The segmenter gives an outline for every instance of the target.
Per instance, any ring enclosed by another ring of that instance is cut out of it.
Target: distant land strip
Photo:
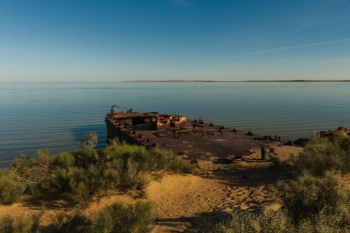
[[[224,81],[206,80],[135,80],[131,81],[121,81],[124,82],[136,82],[145,83],[149,82],[151,83],[156,82],[177,83],[182,82],[186,83],[203,82],[350,82],[350,80],[252,80],[234,81]]]

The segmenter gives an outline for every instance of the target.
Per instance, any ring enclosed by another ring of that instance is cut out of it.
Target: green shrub
[[[209,229],[209,232],[280,232],[296,232],[300,233],[309,232],[320,233],[337,232],[350,232],[350,188],[348,183],[343,180],[341,175],[350,171],[350,137],[339,134],[328,138],[322,138],[318,135],[314,136],[306,146],[303,152],[299,156],[291,158],[292,165],[299,169],[301,175],[295,180],[278,182],[278,186],[281,192],[281,197],[288,211],[266,212],[251,213],[242,211],[234,211],[232,218],[215,226],[214,230]],[[275,167],[280,168],[284,168],[289,165],[282,162],[277,159],[272,158]]]
[[[6,215],[0,219],[0,232],[3,233],[30,233],[39,232],[37,229],[40,217],[41,217],[42,213],[41,211],[41,213],[27,217],[20,216],[18,217],[13,217],[9,215]]]
[[[22,194],[24,190],[24,186],[12,179],[9,175],[4,173],[5,174],[0,174],[0,203],[3,204],[11,204],[19,200],[20,199],[20,195]]]
[[[312,217],[302,219],[298,222],[294,222],[289,212],[282,210],[275,211],[266,209],[262,211],[252,212],[245,210],[234,210],[231,217],[212,227],[208,227],[202,230],[203,233],[243,233],[247,232],[254,233],[327,233],[350,233],[349,223],[344,222],[344,216],[340,215],[328,215],[323,212],[310,216]]]
[[[100,232],[107,233],[111,232],[126,233],[146,233],[151,231],[150,223],[151,224],[154,222],[155,218],[151,211],[151,207],[150,203],[146,202],[137,202],[134,206],[132,205],[125,206],[121,203],[117,202],[107,207],[99,213],[97,223],[97,228],[96,232]]]
[[[347,218],[341,214],[333,215],[326,214],[322,212],[321,213],[314,215],[310,218],[302,219],[297,226],[297,232],[302,233],[306,232],[325,233],[349,233],[350,231],[350,226],[348,222],[347,222],[343,220]]]
[[[21,153],[20,158],[16,159],[16,161],[10,165],[12,170],[17,170],[19,172],[23,172],[25,173],[32,165],[33,160],[29,158],[31,157],[23,154],[22,155]]]
[[[127,176],[132,175],[134,170],[146,172],[158,170],[164,170],[176,172],[191,173],[195,172],[195,166],[183,161],[176,155],[171,152],[172,151],[162,149],[157,147],[150,150],[148,150],[144,147],[140,146],[130,145],[123,143],[121,144],[113,143],[106,147],[106,157],[111,158],[117,159],[122,161],[125,171],[132,173]],[[132,171],[127,171],[129,166]]]
[[[323,177],[316,177],[304,171],[301,176],[300,175],[296,181],[284,181],[278,183],[283,195],[281,197],[287,208],[292,214],[296,221],[321,213],[321,212],[326,215],[339,215],[344,216],[350,221],[350,191],[348,183],[344,181],[337,171],[326,171]]]
[[[92,164],[99,164],[101,161],[101,159],[98,152],[99,152],[98,150],[90,149],[86,150],[82,149],[77,149],[72,155],[74,156],[75,160],[75,166],[79,167],[80,168],[86,168],[86,169]]]
[[[11,165],[10,172],[20,180],[22,185],[25,186],[25,194],[34,194],[35,189],[34,186],[39,183],[44,181],[50,175],[52,170],[51,165],[48,149],[43,151],[39,150],[38,149],[37,154],[38,159],[31,159],[29,156],[23,155],[17,161]]]
[[[124,143],[118,143],[115,139],[104,149],[93,149],[93,142],[97,136],[90,132],[82,141],[84,146],[71,153],[64,152],[50,157],[47,150],[37,152],[37,159],[32,159],[28,156],[22,155],[20,159],[13,163],[10,170],[21,182],[26,188],[25,193],[35,195],[44,195],[49,198],[55,198],[58,194],[62,194],[74,201],[83,204],[90,200],[92,196],[99,194],[104,190],[115,189],[121,186],[125,188],[143,189],[151,178],[150,174],[154,171],[167,171],[191,173],[195,172],[196,167],[184,161],[171,152],[157,148],[149,150],[142,146],[128,145]]]
[[[61,212],[57,214],[53,224],[54,226],[55,232],[60,233],[74,232],[75,233],[91,233],[95,232],[93,224],[91,220],[83,213],[79,210],[76,210],[71,213],[68,214],[64,212]]]
[[[270,167],[270,168],[279,170],[283,170],[292,168],[292,160],[290,159],[284,160],[286,161],[281,161],[279,157],[276,155],[271,153],[269,154],[270,162],[273,164]],[[292,156],[291,154],[291,158],[294,158],[293,154]]]
[[[62,233],[68,232],[87,233],[91,232],[110,233],[146,233],[151,231],[150,225],[154,222],[155,218],[152,212],[150,203],[137,202],[135,205],[131,205],[125,206],[121,203],[118,202],[108,206],[97,214],[97,219],[95,223],[80,210],[75,210],[71,213],[59,212],[54,220],[53,224],[55,232]]]
[[[336,142],[342,150],[346,151],[350,151],[350,136],[341,136],[339,137],[335,137]]]
[[[57,169],[52,171],[52,173],[47,175],[46,179],[44,179],[38,182],[32,190],[33,194],[37,195],[39,194],[43,194],[49,197],[55,196],[66,191],[70,191],[69,183],[71,178],[71,174],[64,169]]]
[[[157,162],[157,168],[160,170],[164,169],[165,170],[171,171],[177,173],[190,173],[192,174],[196,172],[196,166],[184,161],[178,156],[173,153],[169,150],[165,150],[157,147],[153,149],[150,152],[152,156],[150,157],[154,158]]]
[[[287,213],[287,212],[281,210],[277,211],[269,210],[265,209],[265,210],[258,212],[252,212],[236,210],[232,211],[232,216],[228,219],[218,224],[213,228],[209,228],[204,230],[204,232],[217,233],[244,233],[248,232],[261,233],[265,233],[296,232],[293,224]]]
[[[62,168],[74,166],[75,162],[75,158],[71,153],[65,152],[63,152],[58,155],[51,158],[52,164],[55,168],[56,166]]]
[[[350,141],[348,136],[336,136],[329,138],[322,138],[318,135],[315,135],[309,142],[301,153],[294,159],[293,163],[300,171],[307,170],[310,174],[314,175],[319,176],[323,175],[326,171],[331,170],[335,170],[344,173],[350,172],[350,161],[349,150],[347,150]]]
[[[193,173],[196,171],[196,167],[183,160],[174,154],[170,151],[161,149],[157,147],[148,151],[145,147],[130,145],[123,143],[121,144],[113,143],[107,147],[105,151],[104,158],[114,161],[119,161],[120,166],[120,172],[121,184],[126,185],[132,187],[139,186],[148,182],[145,178],[146,177],[144,174],[159,170],[172,171],[178,173]]]

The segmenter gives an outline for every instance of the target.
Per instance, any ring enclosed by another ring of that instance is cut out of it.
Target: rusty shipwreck
[[[242,156],[251,154],[252,148],[262,148],[274,141],[269,137],[264,137],[256,135],[250,132],[246,133],[235,129],[231,129],[220,125],[215,125],[210,122],[204,122],[201,118],[197,119],[191,120],[184,116],[173,114],[161,114],[157,112],[147,112],[143,113],[135,112],[131,109],[125,112],[117,111],[112,107],[110,111],[105,118],[107,129],[108,137],[113,138],[117,137],[120,140],[130,144],[141,145],[149,148],[157,146],[166,149],[172,150],[174,153],[181,154],[191,155],[192,158],[206,160],[211,160],[214,158],[225,158],[234,157],[238,158]]]

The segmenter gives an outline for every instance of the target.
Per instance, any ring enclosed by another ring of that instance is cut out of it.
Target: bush
[[[21,175],[25,175],[28,174],[28,170],[32,167],[33,163],[33,160],[29,158],[31,157],[23,154],[22,154],[19,156],[21,157],[15,160],[17,161],[11,164],[11,170],[14,171],[15,171]]]
[[[348,136],[343,136],[337,135],[330,138],[322,138],[318,135],[315,135],[309,142],[304,149],[305,150],[301,153],[294,159],[293,164],[301,171],[306,170],[312,175],[318,176],[322,176],[326,171],[333,170],[339,171],[344,174],[345,173],[350,172],[350,161],[349,150],[347,149],[350,145],[350,140]]]
[[[143,184],[147,182],[144,175],[153,171],[162,170],[168,171],[172,171],[178,173],[193,173],[196,171],[196,167],[182,160],[178,156],[174,154],[170,151],[161,149],[156,147],[155,149],[148,150],[144,147],[132,145],[124,144],[126,143],[118,144],[113,142],[106,148],[105,152],[104,157],[112,161],[117,161],[121,164],[120,171],[121,184],[132,187],[138,186],[139,183]]]
[[[0,203],[3,204],[11,204],[19,200],[20,199],[20,195],[23,193],[24,189],[24,187],[20,184],[11,178],[10,177],[7,172],[7,174],[0,174]]]
[[[247,232],[256,233],[330,233],[349,233],[350,231],[349,225],[345,224],[341,215],[327,215],[322,212],[309,218],[305,218],[298,222],[294,222],[289,212],[282,210],[275,211],[264,209],[266,210],[255,212],[251,212],[238,210],[234,210],[230,218],[225,220],[211,228],[207,228],[202,230],[203,233],[243,233]]]
[[[53,224],[54,226],[55,232],[62,233],[68,232],[87,233],[91,232],[110,233],[145,233],[150,232],[151,228],[150,226],[154,221],[154,216],[151,211],[151,207],[150,203],[137,202],[135,205],[131,205],[125,206],[121,203],[117,202],[107,207],[97,214],[97,219],[94,225],[93,221],[89,218],[80,210],[76,210],[68,214],[64,212],[59,213],[56,217]]]
[[[350,231],[349,224],[343,221],[345,220],[344,216],[340,214],[336,215],[332,215],[324,214],[322,211],[321,213],[314,215],[310,218],[302,219],[297,226],[297,232],[302,233],[306,232],[325,233],[349,233]]]
[[[296,181],[289,181],[279,182],[279,187],[283,194],[282,198],[287,208],[292,214],[296,221],[322,213],[325,215],[337,215],[344,216],[350,224],[350,189],[348,183],[342,179],[338,172],[334,171],[326,171],[323,177],[315,177],[305,171]]]
[[[39,183],[42,182],[50,176],[51,172],[51,164],[48,150],[43,151],[39,150],[37,153],[38,160],[32,159],[31,160],[30,156],[23,155],[15,162],[11,165],[10,172],[19,179],[22,185],[25,186],[25,194],[37,194],[33,192],[37,191],[34,186]]]
[[[124,143],[120,144],[114,141],[104,149],[93,149],[95,140],[97,136],[91,132],[82,140],[84,148],[80,148],[72,153],[63,152],[58,155],[49,156],[49,151],[37,151],[37,159],[32,159],[28,156],[23,155],[16,162],[12,164],[10,171],[18,177],[26,188],[26,193],[34,195],[44,195],[49,198],[55,198],[59,194],[64,194],[75,202],[83,204],[90,200],[92,196],[99,194],[104,190],[115,189],[121,186],[125,188],[141,189],[148,183],[153,171],[167,171],[191,173],[195,172],[195,167],[180,158],[171,152],[157,148],[149,150],[142,146],[128,145]]]
[[[295,229],[292,223],[291,219],[286,212],[281,210],[277,211],[269,210],[266,209],[260,212],[249,212],[247,211],[233,210],[231,218],[218,224],[213,228],[207,229],[203,232],[218,233],[244,233],[248,232],[265,233],[295,232]]]
[[[76,210],[71,213],[67,214],[64,212],[60,212],[56,217],[53,224],[54,226],[55,232],[60,233],[74,232],[77,233],[91,233],[95,232],[93,224],[91,220],[83,213],[79,210]]]
[[[55,167],[59,167],[61,168],[74,166],[75,162],[75,158],[71,153],[65,152],[63,152],[58,155],[51,158],[52,164]]]
[[[0,221],[0,232],[3,233],[27,233],[38,232],[37,228],[38,226],[39,220],[42,214],[42,211],[41,213],[27,217],[20,216],[18,217],[14,217],[7,215],[1,218]]]
[[[348,183],[343,180],[341,175],[350,171],[350,137],[345,135],[337,134],[328,138],[322,138],[318,135],[314,136],[309,142],[302,153],[298,156],[292,158],[292,165],[299,169],[300,175],[296,180],[278,182],[278,186],[281,192],[281,198],[285,205],[286,211],[252,213],[240,211],[234,211],[231,220],[216,225],[213,232],[298,232],[302,233],[307,232],[323,233],[334,232],[350,232],[350,188]],[[271,158],[275,168],[284,168],[289,166],[288,161],[282,162],[275,158]],[[281,228],[276,227],[280,224]]]
[[[121,203],[115,203],[107,207],[99,213],[97,224],[97,232],[110,233],[108,232],[129,233],[146,233],[151,231],[150,223],[151,224],[154,222],[155,218],[151,211],[151,207],[150,203],[146,202],[137,202],[134,207],[131,205],[125,206]]]
[[[158,170],[164,170],[176,172],[191,173],[195,173],[195,166],[192,165],[181,160],[181,158],[170,151],[162,149],[157,147],[150,150],[147,150],[145,147],[125,144],[126,143],[119,144],[112,142],[106,149],[106,157],[111,158],[118,159],[122,161],[124,168],[128,167],[132,161],[133,165],[137,170],[147,172]]]
[[[152,155],[151,157],[154,157],[157,162],[157,167],[160,171],[162,169],[170,171],[177,173],[187,173],[194,174],[196,171],[196,166],[184,161],[178,156],[174,154],[170,151],[159,148],[155,148],[150,151]]]
[[[270,153],[269,155],[270,159],[270,161],[272,164],[270,167],[270,168],[278,170],[284,170],[292,168],[292,163],[291,159],[288,159],[284,161],[281,161],[279,157],[277,155]],[[292,155],[291,155],[292,156],[291,158],[295,157]]]

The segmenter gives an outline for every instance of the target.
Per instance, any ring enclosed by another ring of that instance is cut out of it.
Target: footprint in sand
[[[247,209],[250,207],[245,204],[247,203],[241,203],[239,206],[240,209],[243,210]]]
[[[244,201],[246,197],[244,196],[237,196],[235,200],[238,202],[240,202]]]
[[[240,196],[245,194],[245,192],[243,191],[239,191],[239,193],[238,191],[236,195],[239,195]]]
[[[259,195],[255,196],[254,195],[253,199],[256,203],[260,204],[264,202],[265,202],[265,198]]]

